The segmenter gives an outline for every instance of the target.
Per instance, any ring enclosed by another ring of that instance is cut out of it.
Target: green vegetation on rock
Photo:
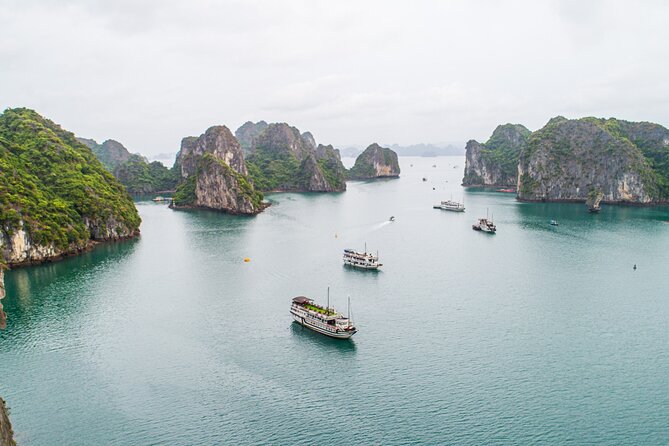
[[[299,130],[284,123],[272,123],[265,128],[253,138],[253,146],[245,160],[247,170],[256,188],[265,191],[307,191],[330,192],[346,190],[345,171],[338,152],[331,146],[315,145],[315,141],[311,133],[307,132],[300,134]]]
[[[356,159],[354,166],[348,171],[347,175],[349,179],[357,179],[361,180],[385,177],[398,177],[400,173],[400,169],[397,154],[392,150],[388,148],[384,148],[375,143],[373,143],[364,150]]]
[[[515,186],[517,182],[517,167],[521,151],[531,133],[527,128],[518,124],[505,124],[497,127],[485,144],[481,144],[474,140],[468,142],[466,148],[466,163],[463,181],[463,185],[468,186],[474,185],[479,186],[501,186],[508,187]]]
[[[247,157],[245,161],[249,174],[255,186],[259,189],[264,191],[281,190],[293,190],[301,188],[297,174],[300,169],[300,162],[292,155],[269,150],[255,149],[257,150]]]
[[[181,179],[173,197],[172,208],[176,209],[192,207],[216,210],[234,214],[255,214],[263,210],[266,206],[263,202],[263,194],[255,188],[248,176],[248,170],[245,164],[241,146],[226,126],[212,126],[198,137],[187,137],[182,139],[182,144],[174,167],[180,174]]]
[[[170,191],[174,190],[178,181],[178,172],[174,169],[169,169],[161,163],[157,161],[147,163],[144,158],[138,155],[131,155],[130,158],[116,167],[113,173],[116,178],[126,187],[131,194],[149,194],[162,191]]]
[[[83,138],[76,139],[89,147],[106,168],[110,172],[124,185],[131,194],[138,195],[174,190],[180,177],[178,169],[169,169],[158,161],[148,162],[146,158],[138,154],[132,154],[119,142],[112,140],[107,140],[99,145],[95,140]]]
[[[175,192],[172,197],[173,202],[174,206],[189,206],[195,203],[197,198],[195,190],[196,188],[197,174],[190,176],[180,183],[177,187]]]
[[[525,142],[531,133],[526,127],[518,124],[506,124],[498,127],[484,145],[482,152],[482,156],[486,163],[498,166],[502,173],[510,177],[514,177],[517,173],[517,167],[520,152]]]
[[[601,193],[605,202],[659,203],[669,201],[669,130],[657,124],[631,122],[614,119],[602,119],[590,117],[572,120],[561,117],[557,117],[550,120],[543,128],[531,134],[521,153],[518,168],[522,174],[519,183],[519,198],[531,200],[587,200],[593,191]]]
[[[91,151],[71,134],[29,108],[6,109],[0,117],[0,237],[10,238],[16,230],[25,230],[33,244],[44,246],[53,246],[62,252],[74,251],[82,248],[92,239],[109,239],[133,236],[139,231],[140,218],[132,200],[124,188],[104,167]]]
[[[203,172],[210,171],[213,164],[222,169],[228,180],[227,186],[231,188],[235,188],[240,199],[248,198],[255,209],[261,209],[264,196],[261,192],[255,189],[245,176],[235,171],[222,160],[209,153],[205,153],[201,157],[198,163],[196,174],[191,175],[179,184],[173,196],[173,202],[175,206],[191,206],[195,204],[197,200],[196,189],[198,179]]]

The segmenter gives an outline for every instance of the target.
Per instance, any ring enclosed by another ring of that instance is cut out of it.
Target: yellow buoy
[[[245,259],[244,257],[244,262],[248,262],[246,263],[250,262],[250,258],[246,257]]]

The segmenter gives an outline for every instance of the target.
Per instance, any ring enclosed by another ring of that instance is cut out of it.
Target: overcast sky
[[[0,0],[0,107],[31,107],[79,136],[119,140],[132,151],[148,155],[177,151],[182,137],[201,134],[210,125],[225,124],[233,131],[245,121],[287,122],[315,135],[317,141],[338,147],[365,146],[372,142],[409,144],[486,140],[496,125],[507,122],[522,123],[534,131],[556,114],[572,117],[593,116],[652,121],[669,126],[669,1],[417,1],[315,0],[289,1],[42,0]]]

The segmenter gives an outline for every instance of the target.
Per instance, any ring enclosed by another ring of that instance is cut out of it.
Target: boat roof
[[[293,302],[298,304],[302,304],[309,303],[313,302],[313,300],[304,296],[298,296],[294,298],[293,297]]]

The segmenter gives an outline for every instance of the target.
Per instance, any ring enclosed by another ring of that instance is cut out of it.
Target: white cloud
[[[555,0],[551,2],[515,1],[342,1],[196,0],[190,1],[0,0],[0,106],[30,106],[80,135],[99,139],[112,138],[148,155],[177,150],[182,136],[199,134],[213,124],[224,124],[233,129],[247,120],[285,121],[314,133],[320,142],[363,146],[372,141],[421,142],[485,140],[498,123],[517,122],[536,129],[556,114],[611,116],[669,124],[669,46],[669,28],[665,23],[669,5],[659,1],[644,2]]]

